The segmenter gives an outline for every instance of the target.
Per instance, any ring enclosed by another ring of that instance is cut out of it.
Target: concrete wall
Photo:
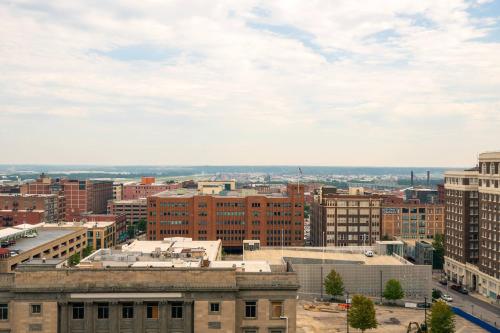
[[[395,279],[399,280],[405,292],[405,299],[423,300],[424,297],[430,297],[432,289],[431,279],[432,277],[432,266],[403,265],[371,265],[349,264],[292,264],[292,269],[298,274],[298,278],[301,285],[299,293],[305,296],[318,297],[321,293],[322,286],[325,298],[327,296],[322,281],[328,274],[332,269],[336,270],[342,277],[344,282],[345,290],[352,294],[357,293],[372,297],[380,297],[381,291],[381,280],[382,282],[382,291],[388,279]],[[323,265],[323,279],[321,275],[321,268]]]

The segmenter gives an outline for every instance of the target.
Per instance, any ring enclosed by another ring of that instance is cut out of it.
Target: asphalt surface
[[[451,307],[452,306],[461,308],[464,311],[475,316],[492,325],[500,329],[500,307],[490,304],[479,299],[471,296],[462,294],[451,289],[451,285],[444,286],[435,281],[434,282],[434,288],[438,289],[452,297],[453,301],[449,303]]]

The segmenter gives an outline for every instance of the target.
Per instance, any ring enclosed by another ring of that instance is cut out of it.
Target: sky
[[[479,152],[500,150],[500,0],[379,0],[361,1],[313,0],[260,1],[80,0],[0,0],[0,164],[28,163],[32,164],[265,165],[452,166],[474,166]]]

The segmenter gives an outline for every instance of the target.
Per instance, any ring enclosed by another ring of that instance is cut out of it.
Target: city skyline
[[[121,2],[119,8],[114,2],[52,1],[41,4],[32,0],[0,3],[0,69],[3,79],[0,83],[0,140],[3,152],[0,164],[195,165],[325,165],[452,167],[474,166],[478,152],[498,150],[500,71],[500,1],[370,1],[362,6],[349,2],[307,2],[267,4],[259,1],[225,2],[139,2]]]

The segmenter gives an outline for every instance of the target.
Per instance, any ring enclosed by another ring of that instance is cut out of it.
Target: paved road
[[[500,309],[493,305],[476,298],[469,295],[464,295],[442,285],[436,282],[434,288],[438,289],[445,293],[449,294],[453,299],[450,305],[460,308],[466,312],[471,314],[487,322],[496,327],[500,328]]]

